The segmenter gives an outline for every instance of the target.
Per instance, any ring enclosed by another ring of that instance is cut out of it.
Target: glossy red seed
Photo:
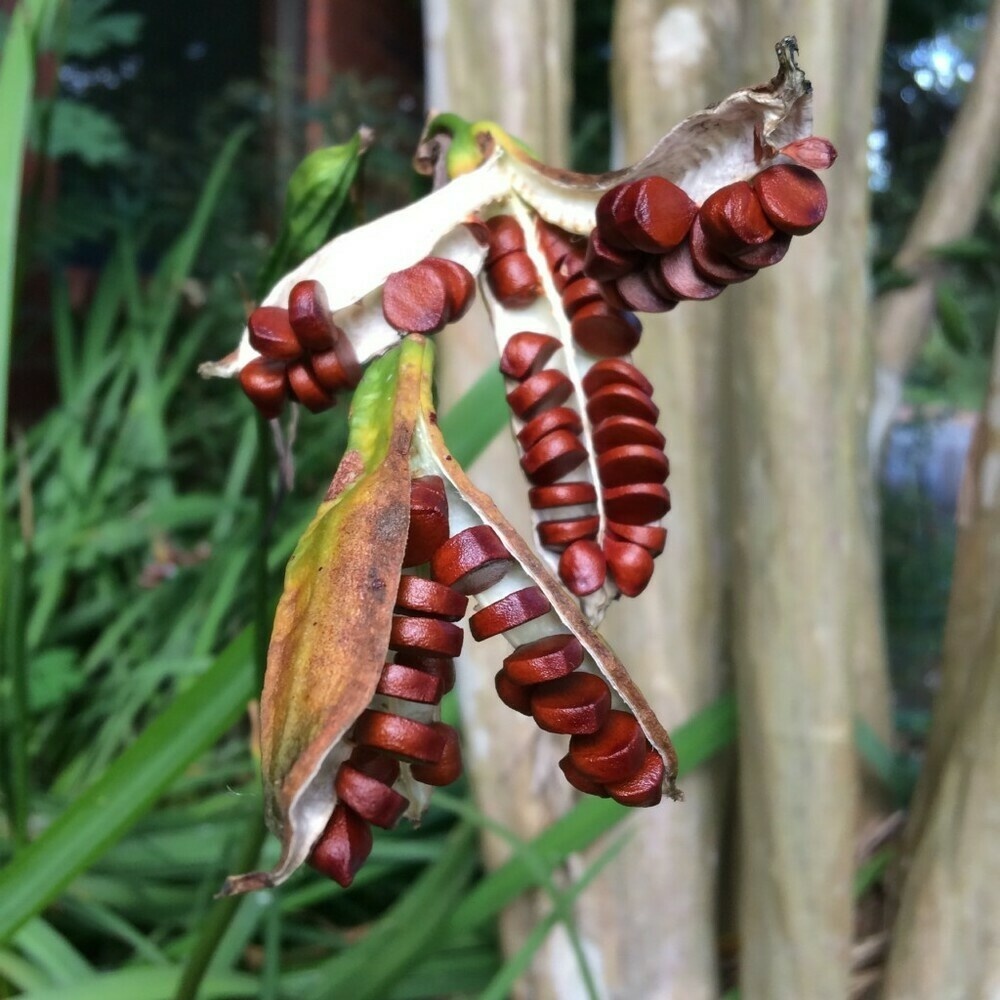
[[[600,388],[589,397],[586,407],[591,423],[595,425],[606,419],[617,416],[629,416],[654,424],[659,415],[659,408],[646,393],[632,385],[625,383],[615,383]]]
[[[412,667],[439,679],[442,685],[442,696],[454,688],[456,677],[454,659],[449,657],[440,657],[412,650],[395,653],[395,663]]]
[[[721,188],[710,195],[701,206],[699,214],[706,237],[713,248],[724,254],[730,254],[743,248],[765,242],[773,236],[773,227],[765,215],[760,202],[751,185],[746,181],[737,181]]]
[[[531,716],[531,699],[534,688],[530,686],[522,686],[516,683],[501,669],[495,676],[495,687],[498,695],[504,704],[523,715]]]
[[[765,215],[776,228],[793,236],[804,235],[812,231],[823,221],[827,208],[827,193],[822,180],[810,169],[795,164],[771,166],[760,173],[753,179],[753,186]]]
[[[580,792],[608,799],[609,794],[601,783],[592,780],[582,773],[572,761],[571,756],[568,754],[559,761],[559,766],[568,782]]]
[[[635,484],[605,489],[603,493],[604,506],[608,519],[625,524],[642,525],[661,519],[670,509],[670,492],[665,486],[654,483]]]
[[[583,596],[595,592],[604,585],[607,572],[606,560],[601,548],[595,541],[582,539],[573,542],[562,552],[558,566],[559,576],[568,589],[576,596]]]
[[[599,283],[591,278],[581,275],[568,283],[562,293],[562,300],[564,312],[567,317],[572,318],[582,307],[592,303],[604,301],[601,287]]]
[[[596,538],[599,527],[599,519],[596,515],[586,517],[553,521],[544,521],[538,524],[537,531],[539,539],[543,546],[554,551],[560,551],[577,540]]]
[[[342,803],[338,803],[324,831],[314,847],[309,859],[310,865],[345,888],[350,886],[357,872],[370,854],[373,841],[370,826],[353,811]]]
[[[261,357],[252,360],[244,366],[239,375],[241,387],[246,395],[266,419],[273,419],[279,416],[283,407],[289,388],[285,363]]]
[[[681,245],[664,255],[651,261],[650,270],[651,282],[657,276],[667,292],[682,300],[690,300],[705,301],[716,297],[723,291],[725,286],[706,280],[695,268],[689,242],[685,241]],[[652,271],[655,267],[655,275]]]
[[[508,551],[491,526],[479,525],[464,530],[449,538],[435,553],[431,561],[432,577],[437,581],[451,587],[466,595],[479,593],[496,583],[505,575],[513,561]]]
[[[528,496],[530,506],[536,510],[543,510],[567,506],[572,506],[596,502],[596,489],[592,483],[584,481],[577,481],[530,489]]]
[[[435,581],[410,574],[404,574],[401,578],[396,597],[395,611],[414,615],[426,615],[450,621],[457,621],[463,617],[467,608],[468,598],[453,589]]]
[[[449,516],[447,499],[442,478],[436,476],[417,477],[411,482],[410,513],[406,547],[403,559],[403,567],[411,567],[427,562],[447,539],[449,532]]]
[[[634,195],[620,201],[614,214],[618,233],[636,249],[646,253],[658,253],[678,245],[685,237],[698,210],[697,206],[684,191],[663,177],[653,176],[634,182]]]
[[[588,369],[582,380],[583,390],[588,396],[607,385],[622,382],[633,385],[651,398],[655,389],[648,378],[632,363],[616,358],[600,360]]]
[[[280,360],[293,360],[301,356],[303,350],[291,326],[288,310],[273,306],[261,306],[253,311],[248,319],[249,339],[250,345],[264,357]]]
[[[614,283],[618,298],[630,309],[638,312],[655,313],[668,312],[677,306],[678,302],[676,297],[660,294],[650,280],[645,270],[637,270],[619,279]]]
[[[649,420],[628,416],[611,416],[603,419],[594,426],[592,437],[595,451],[599,454],[624,445],[645,445],[662,450],[665,444],[665,437]]]
[[[620,486],[638,482],[663,483],[669,475],[669,463],[662,449],[640,444],[627,444],[601,453],[597,458],[598,469],[602,484],[606,487]]]
[[[578,412],[568,407],[554,407],[544,411],[533,418],[516,434],[522,449],[527,450],[548,434],[558,430],[566,430],[577,436],[582,432],[582,420]]]
[[[339,339],[342,333],[332,320],[325,291],[320,283],[312,278],[295,283],[289,295],[289,320],[297,340],[307,351],[315,353],[331,350]]]
[[[557,369],[548,368],[533,374],[509,392],[506,398],[511,409],[521,420],[529,420],[545,409],[563,404],[572,395],[573,387],[567,375]]]
[[[610,574],[621,593],[628,597],[636,597],[643,591],[650,581],[654,568],[653,556],[647,549],[637,544],[619,540],[606,534],[604,541],[604,550]]]
[[[584,269],[586,246],[582,240],[576,240],[572,244],[553,273],[553,280],[558,291],[562,293],[570,283],[579,278],[584,276]]]
[[[363,820],[381,828],[390,829],[396,824],[405,811],[409,803],[406,798],[387,785],[345,763],[339,768],[335,783],[335,791],[341,802],[356,813]]]
[[[443,281],[446,289],[448,322],[454,322],[461,318],[469,309],[474,299],[475,289],[475,280],[472,274],[462,265],[447,258],[427,257],[424,262],[436,271]]]
[[[510,680],[519,685],[531,685],[553,680],[573,672],[583,662],[584,650],[578,639],[570,633],[558,633],[520,645],[503,660],[503,668]]]
[[[657,805],[662,797],[662,787],[665,774],[665,768],[660,753],[648,746],[643,764],[636,773],[623,781],[606,784],[606,792],[621,805],[632,807],[649,807]]]
[[[371,710],[365,710],[355,724],[353,738],[357,744],[374,748],[406,762],[419,762],[434,763],[439,760],[444,750],[445,740],[442,734],[431,725],[390,713]]]
[[[689,248],[694,268],[704,279],[713,284],[726,285],[747,280],[755,274],[754,270],[736,266],[726,257],[711,246],[706,237],[700,219],[696,218],[690,231]]]
[[[453,623],[433,618],[393,615],[389,641],[389,648],[396,651],[418,651],[437,656],[452,657],[459,655],[462,648],[464,634],[461,628]]]
[[[435,704],[439,702],[444,693],[441,679],[421,670],[398,663],[386,663],[384,667],[376,690],[379,695],[425,704]]]
[[[449,290],[444,276],[426,259],[406,269],[390,274],[383,284],[383,315],[387,323],[401,333],[416,333],[431,334],[440,330],[450,319]]]
[[[606,525],[607,534],[622,541],[632,542],[643,547],[654,557],[662,552],[665,546],[667,537],[667,528],[654,524],[640,525],[629,525],[609,520]]]
[[[584,263],[584,274],[600,282],[613,281],[633,271],[642,266],[642,256],[636,252],[618,249],[610,245],[596,228],[589,236]]]
[[[338,339],[335,350],[349,387],[354,389],[359,383],[363,373],[362,367],[358,361],[355,347],[346,335]]]
[[[633,245],[619,230],[619,219],[627,220],[631,217],[638,190],[635,182],[626,182],[609,189],[599,200],[596,207],[596,228],[603,240],[612,248],[634,253]]]
[[[637,773],[645,761],[647,741],[636,719],[626,711],[612,710],[598,731],[584,734],[573,735],[570,741],[570,757],[578,769],[589,778],[603,783],[624,781]]]
[[[524,251],[516,251],[501,258],[491,265],[486,272],[488,283],[496,299],[506,308],[522,308],[534,302],[541,293],[540,279],[534,264]]]
[[[731,259],[738,267],[751,269],[754,273],[759,269],[775,265],[781,261],[787,253],[792,237],[788,234],[777,230],[771,240],[754,247],[750,247],[733,254]]]
[[[525,236],[522,228],[518,221],[511,215],[504,214],[495,216],[485,221],[485,225],[489,234],[489,249],[483,266],[488,268],[501,258],[515,251],[523,251],[525,247]]]
[[[332,393],[338,392],[352,387],[349,376],[342,363],[340,357],[335,349],[330,349],[325,351],[315,353],[309,356],[309,363],[317,380],[323,388]]]
[[[528,480],[537,485],[548,485],[568,474],[581,465],[587,459],[587,452],[577,435],[568,430],[558,429],[545,436],[531,447],[523,456],[519,462]]]
[[[434,764],[415,764],[411,766],[411,774],[415,780],[431,786],[440,787],[451,784],[461,776],[463,768],[460,742],[456,729],[444,723],[436,722],[431,724],[443,734],[445,743],[441,758]]]
[[[397,760],[373,748],[359,746],[354,748],[348,760],[349,764],[357,770],[385,784],[390,786],[396,782],[400,773],[400,766]]]
[[[546,334],[526,331],[516,333],[507,341],[502,354],[499,366],[501,373],[510,378],[521,381],[544,368],[553,355],[562,345],[556,337]]]
[[[575,237],[558,227],[538,218],[536,222],[536,228],[538,244],[550,269],[555,269],[573,246],[579,242],[579,238]]]
[[[620,357],[631,353],[639,342],[642,330],[641,324],[631,313],[622,311],[602,302],[595,302],[580,309],[571,322],[571,329],[574,340],[585,351],[598,357]]]
[[[474,613],[469,620],[469,628],[474,640],[479,641],[497,635],[524,624],[537,618],[551,610],[551,604],[542,592],[537,586],[531,586],[514,592]]]
[[[319,382],[311,368],[305,361],[293,361],[288,364],[288,381],[294,397],[311,412],[316,413],[322,412],[334,406],[336,401],[334,396],[325,389]]]
[[[602,678],[586,672],[576,671],[564,677],[540,685],[533,690],[531,698],[531,711],[537,725],[545,731],[570,735],[594,733],[600,730],[609,716],[611,703],[610,691]]]

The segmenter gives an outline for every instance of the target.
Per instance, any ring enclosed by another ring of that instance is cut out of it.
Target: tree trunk
[[[741,995],[745,998],[842,998],[847,995],[852,916],[851,884],[858,787],[852,737],[855,686],[874,700],[877,728],[885,731],[888,701],[863,439],[871,372],[865,346],[867,194],[865,142],[870,123],[884,11],[882,4],[807,2],[798,5],[792,25],[780,4],[764,0],[746,5],[742,42],[750,79],[765,77],[771,69],[764,59],[777,39],[794,29],[817,94],[817,134],[830,136],[841,155],[829,176],[830,212],[822,228],[794,245],[780,267],[728,292],[733,310],[736,536],[734,559],[735,654],[740,715],[742,886],[741,911]]]
[[[943,683],[935,702],[931,739],[906,837],[912,853],[894,934],[885,997],[889,1000],[1000,996],[1000,910],[996,903],[996,889],[1000,882],[1000,744],[995,731],[1000,712],[1000,333],[998,329],[990,388],[970,454],[960,499],[959,534],[945,638]]]

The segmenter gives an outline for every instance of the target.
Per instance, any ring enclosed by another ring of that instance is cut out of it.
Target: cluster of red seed
[[[426,257],[413,266],[389,276],[383,286],[383,315],[387,323],[402,333],[434,334],[440,331],[444,326],[461,318],[471,305],[475,292],[475,280],[470,272],[462,265],[446,258]]]
[[[560,293],[565,314],[569,320],[574,341],[583,351],[598,357],[621,357],[630,353],[640,341],[642,328],[637,318],[621,303],[609,301],[599,282],[585,272],[586,240],[572,236],[558,227],[539,220],[537,225],[539,244],[551,272],[556,289]]]
[[[664,312],[686,299],[701,300],[715,298],[728,284],[748,280],[758,269],[778,263],[787,251],[791,237],[811,232],[823,219],[828,201],[823,183],[812,170],[799,164],[779,164],[766,168],[749,181],[737,181],[711,194],[699,208],[679,187],[657,175],[618,185],[603,196],[597,206],[597,225],[587,242],[584,273],[601,284],[605,299],[612,304],[645,312]]]
[[[493,294],[502,305],[509,308],[517,308],[529,305],[536,300],[541,293],[541,286],[537,269],[526,251],[525,237],[522,227],[514,217],[509,215],[497,215],[486,221],[488,250],[484,265],[486,277]]]
[[[313,412],[320,412],[334,406],[336,392],[356,387],[361,377],[361,369],[351,343],[332,319],[323,287],[316,280],[302,280],[294,286],[289,296],[289,307],[263,306],[252,311],[248,321],[250,344],[261,356],[248,363],[239,374],[243,390],[260,412],[269,420],[279,416],[287,398],[295,399]]]

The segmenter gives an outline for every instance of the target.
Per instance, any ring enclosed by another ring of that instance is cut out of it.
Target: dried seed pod
[[[745,281],[754,275],[757,271],[735,265],[726,257],[713,248],[706,237],[700,218],[696,218],[690,231],[689,242],[690,253],[695,270],[704,278],[713,284],[724,285]]]
[[[537,527],[538,536],[542,545],[554,551],[560,551],[574,542],[583,539],[592,539],[596,538],[600,522],[597,516],[586,517],[561,520],[543,521]]]
[[[281,362],[262,357],[253,359],[240,371],[239,378],[242,390],[266,419],[276,419],[280,414],[289,390],[286,365]]]
[[[302,348],[290,323],[288,310],[274,306],[261,306],[254,310],[248,319],[249,339],[250,345],[264,357],[279,360],[293,360],[301,356]]]
[[[354,768],[348,763],[343,763],[338,771],[335,783],[335,789],[339,800],[366,822],[385,829],[390,829],[395,826],[409,804],[406,798],[382,782]]]
[[[388,647],[397,652],[413,651],[427,653],[434,656],[453,657],[459,655],[463,644],[464,634],[461,628],[453,623],[433,618],[393,615]]]
[[[603,783],[624,781],[635,775],[644,763],[646,751],[646,739],[636,719],[629,713],[618,710],[612,710],[599,730],[595,732],[574,734],[570,741],[570,756],[575,766],[586,776]]]
[[[805,167],[793,164],[771,166],[760,173],[753,179],[753,187],[764,213],[773,226],[783,232],[795,236],[805,235],[814,230],[824,219],[827,207],[827,193],[822,180],[811,170]]]
[[[666,438],[649,420],[631,416],[608,416],[595,425],[592,434],[592,439],[596,453],[600,454],[617,447],[633,444],[645,445],[663,450]]]
[[[615,383],[600,388],[589,397],[586,407],[591,423],[595,425],[606,419],[617,416],[629,416],[654,423],[659,415],[659,408],[646,393],[632,385],[625,383]]]
[[[632,363],[616,358],[611,358],[596,362],[588,369],[582,380],[583,390],[588,396],[607,385],[622,382],[631,384],[651,398],[655,389],[647,377]]]
[[[568,754],[559,761],[559,766],[568,782],[575,788],[583,793],[605,798],[610,797],[604,785],[589,778],[580,771],[572,761],[571,756]]]
[[[596,489],[592,483],[584,481],[554,484],[550,486],[536,487],[529,490],[529,505],[536,510],[541,510],[569,506],[581,505],[596,502]]]
[[[447,300],[448,323],[455,322],[465,315],[473,301],[475,293],[475,279],[469,270],[461,264],[446,258],[428,257],[425,262],[435,270],[444,282]]]
[[[449,287],[444,277],[427,258],[410,267],[389,275],[383,286],[383,315],[387,323],[402,333],[418,333],[431,334],[440,331],[450,320]]]
[[[600,282],[613,281],[633,271],[642,266],[642,257],[638,252],[618,249],[607,242],[598,229],[594,229],[589,236],[584,262],[584,274]]]
[[[666,291],[678,299],[705,301],[717,296],[723,291],[724,286],[707,280],[695,269],[689,242],[685,242],[665,255],[651,261],[649,271],[650,281],[655,284],[658,279]]]
[[[306,350],[313,353],[331,351],[343,333],[332,320],[325,291],[322,285],[316,280],[308,279],[296,283],[289,294],[289,306],[288,313],[290,325],[299,343]]]
[[[640,341],[642,326],[634,315],[611,306],[604,302],[595,302],[580,309],[571,322],[572,335],[578,346],[587,352],[598,357],[620,357],[631,353]]]
[[[477,525],[463,530],[445,541],[434,554],[431,561],[432,578],[466,595],[479,593],[499,581],[507,572],[514,560],[490,525]]]
[[[426,615],[450,621],[456,621],[464,617],[469,599],[455,590],[440,583],[411,574],[403,574],[397,592],[394,611],[415,615]]]
[[[715,250],[728,255],[748,247],[764,243],[773,236],[774,230],[764,213],[761,203],[748,181],[738,181],[719,189],[707,198],[699,210],[699,214],[706,237]]]
[[[578,639],[570,633],[558,633],[517,646],[503,661],[504,672],[511,681],[519,685],[531,685],[554,680],[572,673],[584,660],[584,650]]]
[[[563,404],[573,392],[573,386],[567,375],[557,369],[549,368],[532,375],[506,394],[507,402],[513,412],[523,420],[529,420],[542,411]]]
[[[520,224],[512,215],[502,214],[490,218],[484,222],[489,235],[489,249],[484,264],[488,268],[505,256],[513,252],[524,251],[526,246],[524,233]]]
[[[783,259],[790,245],[791,235],[778,230],[770,240],[755,247],[749,247],[732,255],[731,259],[737,266],[755,271],[758,269],[775,265]]]
[[[524,331],[516,333],[506,342],[499,366],[501,373],[510,378],[521,381],[543,369],[553,355],[562,345],[556,337],[547,334]]]
[[[439,476],[416,477],[411,481],[410,500],[410,516],[406,549],[403,560],[403,567],[412,567],[429,561],[438,548],[447,540],[449,533],[448,503],[443,481]]]
[[[596,675],[577,671],[539,686],[533,690],[531,697],[531,713],[538,727],[549,732],[572,735],[597,733],[605,724],[611,710],[610,692],[604,680]]]
[[[684,239],[699,208],[682,189],[663,177],[652,176],[633,182],[627,195],[618,199],[613,209],[616,230],[622,239],[637,250],[647,253],[660,253],[677,245]]]
[[[473,638],[477,641],[508,631],[551,611],[551,604],[542,592],[536,585],[516,591],[481,609],[472,615],[469,621],[469,627]]]
[[[409,763],[435,763],[443,756],[446,740],[442,733],[431,725],[393,714],[369,709],[362,713],[355,724],[353,738],[357,744],[373,748]]]
[[[627,541],[620,541],[606,534],[604,541],[604,553],[607,559],[608,569],[619,590],[627,597],[634,597],[639,595],[649,583],[654,569],[653,557],[647,549]]]
[[[669,475],[669,463],[662,449],[640,444],[627,444],[606,451],[598,455],[597,464],[602,484],[606,487],[615,487],[638,482],[663,483]]]
[[[603,491],[603,500],[606,513],[609,519],[623,524],[644,525],[658,520],[670,510],[670,491],[663,485],[652,483],[645,483],[609,488]]]
[[[495,688],[502,702],[510,708],[526,716],[531,716],[531,700],[534,686],[522,686],[516,683],[501,669],[495,676]]]
[[[460,741],[457,731],[453,727],[441,722],[436,722],[431,725],[441,732],[444,738],[444,748],[438,761],[433,764],[415,764],[411,766],[411,775],[419,782],[437,787],[449,785],[461,776],[463,768]]]
[[[654,557],[662,553],[666,543],[667,535],[667,529],[658,525],[629,525],[609,520],[606,525],[607,536],[642,546]]]
[[[528,479],[536,485],[546,485],[551,484],[579,467],[587,459],[587,452],[577,435],[568,430],[558,429],[543,437],[524,454],[520,461],[521,466]]]
[[[376,692],[381,695],[424,704],[437,704],[444,694],[443,685],[441,678],[415,668],[398,663],[387,663],[384,667]]]
[[[545,436],[557,430],[564,430],[576,435],[582,433],[582,419],[576,411],[567,407],[554,407],[542,412],[528,422],[517,434],[518,441],[523,450],[528,450]]]
[[[661,295],[654,286],[645,270],[638,270],[618,279],[614,284],[618,298],[630,309],[638,312],[657,313],[671,311],[678,303],[677,297]]]
[[[605,787],[608,794],[621,805],[632,807],[649,807],[657,805],[662,797],[662,787],[665,771],[662,759],[658,753],[651,748],[647,748],[644,762],[636,773],[623,781],[608,783]]]
[[[370,854],[373,841],[370,826],[353,811],[343,804],[338,802],[323,833],[313,849],[309,859],[309,865],[346,888],[350,886],[355,875]]]
[[[501,304],[508,308],[522,308],[534,302],[541,293],[540,279],[536,267],[528,255],[522,251],[515,251],[502,257],[490,266],[486,272],[489,285],[494,295]]]
[[[607,563],[602,549],[595,541],[582,539],[570,544],[561,554],[558,566],[560,579],[574,595],[581,597],[599,590],[605,583],[607,572]]]
[[[562,301],[565,314],[570,320],[582,307],[592,303],[604,301],[601,285],[595,280],[584,275],[580,275],[567,284],[562,293]]]
[[[316,413],[322,412],[334,406],[336,401],[335,397],[321,385],[311,367],[305,360],[289,362],[287,371],[289,385],[295,398],[311,412]]]

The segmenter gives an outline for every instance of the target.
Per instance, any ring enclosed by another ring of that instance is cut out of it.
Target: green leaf
[[[140,13],[106,12],[115,0],[74,0],[70,6],[70,15],[63,52],[65,56],[89,59],[101,55],[111,48],[134,45],[140,38],[144,18]]]
[[[966,237],[946,244],[942,244],[932,248],[930,252],[935,257],[942,260],[960,263],[994,263],[997,259],[997,248],[996,244],[986,239],[974,237]]]
[[[40,125],[46,109],[39,105],[39,112],[32,127],[31,144],[38,151],[44,145],[44,155],[53,159],[76,157],[89,167],[122,166],[127,162],[132,152],[121,126],[108,114],[88,104],[67,98],[56,98],[46,107],[49,115],[44,137]]]
[[[75,986],[62,985],[49,989],[25,992],[19,995],[19,1000],[137,1000],[170,1000],[174,995],[179,980],[180,969],[158,967],[130,968],[94,976]],[[257,978],[244,974],[230,973],[211,977],[202,982],[198,995],[199,1000],[232,1000],[232,998],[256,997],[260,994]]]

